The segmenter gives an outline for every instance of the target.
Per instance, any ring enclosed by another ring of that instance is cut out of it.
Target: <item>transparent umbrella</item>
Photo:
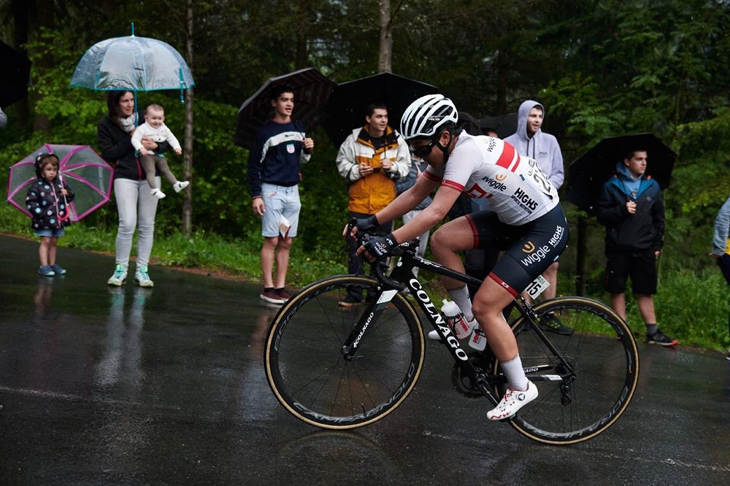
[[[113,168],[95,152],[90,146],[45,144],[10,167],[7,201],[28,216],[32,217],[25,204],[25,199],[28,188],[37,178],[35,167],[35,158],[42,153],[53,153],[59,158],[59,177],[70,186],[75,195],[74,201],[69,204],[71,221],[78,221],[109,201],[112,187],[113,175]]]

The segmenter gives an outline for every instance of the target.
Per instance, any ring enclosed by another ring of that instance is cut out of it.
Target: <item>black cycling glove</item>
[[[372,232],[376,230],[379,224],[375,215],[364,218],[353,218],[354,222],[354,226],[358,228],[358,231],[367,232]]]
[[[398,245],[392,233],[391,233],[386,236],[380,237],[375,237],[371,238],[363,245],[365,250],[372,256],[376,258],[380,258],[388,254],[392,249]]]

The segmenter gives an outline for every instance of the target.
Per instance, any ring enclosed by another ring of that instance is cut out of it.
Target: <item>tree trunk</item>
[[[585,295],[586,281],[585,263],[587,251],[587,225],[584,217],[579,217],[578,224],[577,251],[576,278],[576,294],[580,296]]]
[[[26,46],[28,42],[28,4],[27,0],[13,0],[11,6],[14,25],[14,47],[27,55],[27,50]],[[29,103],[27,97],[16,104],[16,113],[18,113],[18,119],[11,122],[15,125],[24,127],[27,125],[30,116]]]
[[[507,114],[507,76],[508,72],[507,55],[503,49],[499,49],[497,57],[497,84],[496,88],[497,98],[497,115],[503,115]]]
[[[186,90],[185,96],[186,106],[185,114],[184,155],[183,176],[184,180],[192,181],[193,151],[193,117],[194,95],[193,88],[191,87]],[[186,0],[186,7],[187,15],[186,46],[188,66],[193,73],[193,0]],[[183,232],[186,236],[190,236],[192,232],[192,187],[190,184],[185,190],[184,195],[182,212],[183,226]]]
[[[55,25],[54,4],[54,0],[39,0],[34,4],[37,9],[36,16],[38,24],[37,32],[39,33],[38,39],[41,44],[45,44],[49,41],[40,36],[41,30],[44,27],[52,30],[59,28]],[[36,114],[34,120],[34,131],[45,131],[49,130],[51,126],[50,121],[47,115]],[[51,56],[47,54],[36,60],[36,66],[39,71],[46,71],[55,67]]]
[[[378,72],[392,72],[392,24],[390,0],[379,0],[380,13],[379,20],[380,33],[379,38],[379,51]]]

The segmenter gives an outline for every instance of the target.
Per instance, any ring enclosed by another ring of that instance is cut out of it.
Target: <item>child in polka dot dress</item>
[[[35,164],[37,179],[29,188],[26,198],[26,206],[33,218],[31,227],[41,239],[39,251],[40,265],[38,273],[45,276],[63,275],[67,271],[56,264],[56,249],[58,238],[64,235],[64,227],[70,224],[68,203],[73,200],[74,195],[68,185],[58,177],[59,167],[59,160],[56,155],[45,153],[36,157]]]

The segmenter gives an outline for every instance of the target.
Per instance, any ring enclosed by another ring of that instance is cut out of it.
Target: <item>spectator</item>
[[[1,108],[0,109],[0,128],[4,128],[6,126],[7,122],[7,115],[3,112]]]
[[[553,135],[546,133],[541,130],[545,112],[543,105],[533,100],[527,100],[522,103],[518,111],[518,122],[517,131],[504,140],[513,145],[519,154],[536,159],[541,171],[548,179],[556,190],[560,189],[564,180],[563,158],[558,141]],[[558,262],[556,261],[544,272],[543,277],[549,282],[549,287],[545,289],[542,295],[546,299],[555,297],[557,289]],[[568,328],[557,328],[552,330],[566,334]]]
[[[134,279],[135,283],[143,287],[154,287],[147,270],[154,240],[154,224],[158,200],[151,195],[151,191],[146,179],[146,174],[135,154],[135,149],[131,141],[137,120],[141,119],[144,113],[135,113],[134,97],[132,91],[110,91],[107,96],[108,114],[98,122],[97,129],[98,146],[104,159],[115,166],[114,181],[114,190],[119,216],[119,226],[116,241],[116,266],[113,274],[106,283],[111,286],[122,286],[126,281],[128,267],[135,229],[138,228],[137,258]],[[167,142],[155,142],[148,138],[142,138],[142,144],[147,149],[161,154],[171,147]],[[160,181],[159,176],[157,182],[159,187]]]
[[[396,192],[398,196],[414,185],[417,179],[427,167],[429,165],[421,159],[413,158],[411,167],[408,176],[404,179],[400,179],[396,184]],[[413,219],[432,203],[432,199],[429,194],[417,207],[403,215],[403,220],[404,224]],[[423,234],[419,236],[419,246],[416,253],[419,257],[424,257],[427,247],[430,230],[426,230]],[[420,269],[416,266],[413,271],[417,277]]]
[[[353,130],[340,147],[336,161],[339,173],[348,182],[349,200],[348,208],[351,218],[366,218],[385,208],[396,196],[395,181],[406,178],[411,166],[409,149],[403,138],[388,125],[388,109],[383,103],[373,103],[368,106],[365,118],[366,124]],[[356,241],[350,241],[348,268],[349,274],[363,274],[360,258],[354,254],[357,249]],[[348,307],[359,305],[362,299],[361,291],[350,289],[344,299],[339,302],[339,306]],[[392,222],[378,226],[378,231],[386,234],[392,232]]]
[[[716,217],[712,252],[708,255],[712,258],[716,259],[719,266],[726,280],[730,285],[730,198],[728,198],[721,208]],[[730,361],[730,350],[725,357]],[[730,317],[728,323],[728,329],[730,332]]]
[[[611,295],[611,306],[622,318],[626,319],[625,290],[627,278],[631,278],[633,292],[640,312],[645,322],[647,331],[647,342],[664,346],[674,346],[679,342],[663,334],[657,327],[653,298],[657,291],[657,260],[661,254],[664,232],[664,207],[658,183],[645,175],[648,156],[646,150],[635,150],[627,153],[623,161],[617,162],[615,175],[605,183],[597,205],[597,220],[606,227],[605,248],[607,263],[605,278],[605,288]]]
[[[256,132],[248,163],[248,178],[254,213],[262,218],[262,233],[264,240],[261,251],[261,264],[264,286],[259,298],[269,303],[282,305],[292,296],[286,291],[285,285],[292,239],[297,236],[298,223],[301,206],[298,187],[301,178],[300,165],[308,161],[314,148],[314,143],[311,138],[307,138],[302,124],[291,119],[295,102],[293,90],[283,84],[273,88],[270,96],[271,104],[274,110],[274,116]],[[276,261],[276,274],[272,276],[274,263]]]

